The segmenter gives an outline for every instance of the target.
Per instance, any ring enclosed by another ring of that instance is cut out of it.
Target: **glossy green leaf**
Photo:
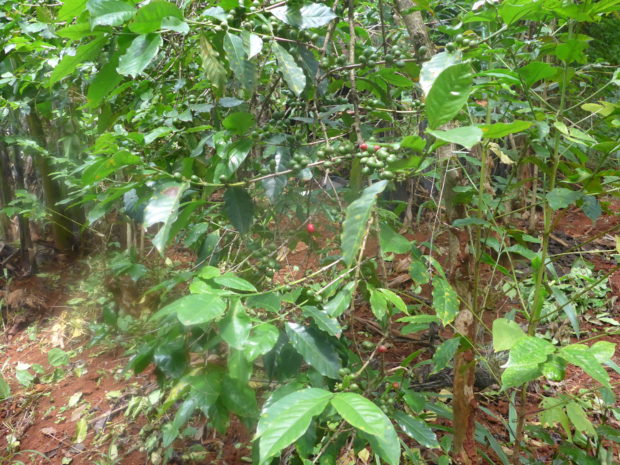
[[[213,278],[213,281],[222,286],[230,288],[236,290],[240,291],[253,292],[257,292],[256,288],[253,284],[246,280],[238,277],[231,273],[226,273],[226,274],[219,276]]]
[[[392,424],[388,418],[379,407],[369,400],[359,394],[351,393],[337,393],[331,400],[331,404],[345,421],[353,426],[357,429],[367,434],[375,440],[370,441],[378,454],[388,463],[394,465],[399,463],[400,453],[400,442]]]
[[[599,363],[606,363],[610,361],[615,354],[616,348],[616,344],[608,341],[596,341],[589,349],[590,353],[596,358]]]
[[[320,332],[311,330],[311,329],[293,322],[289,322],[285,324],[286,333],[289,338],[291,344],[307,363],[323,375],[333,379],[339,379],[338,371],[341,367],[341,361],[335,349],[330,342],[327,336]]]
[[[337,17],[330,8],[325,5],[317,3],[310,3],[299,8],[295,6],[284,6],[269,9],[269,13],[273,14],[276,18],[285,23],[302,29],[322,27]]]
[[[85,169],[82,175],[82,183],[85,185],[90,185],[97,182],[100,182],[112,173],[119,171],[123,166],[134,165],[141,163],[141,159],[127,151],[123,150],[117,152],[113,155],[109,157],[101,158],[90,165]]]
[[[497,123],[485,125],[479,125],[479,127],[482,131],[483,137],[488,139],[495,138],[502,138],[507,135],[527,130],[534,124],[529,121],[516,120],[510,123]]]
[[[227,58],[234,75],[245,88],[251,91],[256,87],[257,69],[255,64],[248,59],[249,54],[244,45],[242,38],[229,32],[224,36],[223,46]]]
[[[526,87],[530,87],[539,80],[546,79],[553,76],[557,73],[557,69],[547,63],[534,61],[518,69],[518,73]]]
[[[430,280],[430,275],[427,268],[426,264],[421,260],[414,257],[409,268],[409,274],[415,283],[421,285],[428,283]]]
[[[243,418],[249,418],[254,419],[258,414],[258,409],[256,397],[256,392],[249,386],[245,383],[233,378],[226,376],[222,382],[222,390],[220,398],[225,407],[232,412]]]
[[[242,187],[233,187],[227,189],[224,195],[224,211],[234,227],[243,235],[249,231],[253,221],[254,205],[251,197]]]
[[[186,22],[179,19],[175,17],[169,17],[171,16],[162,18],[161,27],[161,31],[173,31],[183,35],[190,33],[190,27]]]
[[[187,326],[207,323],[216,319],[222,316],[226,308],[226,304],[220,297],[209,294],[192,294],[180,298],[155,313],[152,318],[156,319],[168,314],[176,313],[177,317],[181,323]]]
[[[596,437],[597,435],[594,427],[581,406],[577,402],[573,401],[566,404],[566,411],[567,415],[571,422],[575,427],[577,431],[587,434],[592,437]]]
[[[115,53],[110,59],[99,71],[91,81],[88,88],[87,94],[88,102],[88,106],[92,108],[99,106],[104,99],[106,97],[112,92],[123,79],[117,72],[116,69],[119,63],[120,53]]]
[[[435,276],[433,279],[433,291],[432,289],[433,307],[436,314],[441,320],[444,326],[454,321],[459,310],[459,306],[458,295],[446,279],[440,276]]]
[[[342,315],[349,306],[351,301],[352,295],[353,290],[355,286],[355,283],[349,282],[333,297],[330,300],[326,305],[325,303],[324,309],[329,316],[336,318]]]
[[[439,345],[436,350],[432,358],[433,365],[433,369],[431,374],[436,373],[444,369],[453,358],[461,343],[461,338],[457,336],[446,340]]]
[[[133,20],[129,25],[129,29],[133,32],[140,34],[146,34],[157,31],[161,28],[163,19],[167,17],[173,17],[183,21],[183,12],[174,4],[164,0],[154,0],[140,8],[136,14]]]
[[[441,52],[436,54],[428,61],[423,64],[420,73],[420,85],[425,95],[428,95],[436,79],[444,70],[459,63],[459,57],[455,54],[447,52]]]
[[[547,361],[548,356],[555,351],[555,347],[546,340],[532,336],[526,336],[518,340],[511,348],[505,370],[502,375],[502,389],[519,386],[536,378],[541,375],[540,365]]]
[[[291,91],[298,96],[302,93],[306,85],[306,77],[303,70],[296,62],[292,55],[282,46],[275,42],[272,44],[272,50],[278,62],[278,68]]]
[[[89,22],[83,22],[79,23],[73,24],[57,30],[55,34],[61,37],[76,40],[91,36],[99,36],[103,35],[103,32],[99,30],[92,30]]]
[[[307,430],[313,417],[322,413],[333,396],[329,391],[315,388],[307,388],[288,395],[271,404],[261,415],[257,429],[256,437],[259,441],[259,465],[267,463],[269,459],[277,455],[280,451],[300,438]]]
[[[160,34],[152,34],[140,35],[135,38],[124,55],[120,58],[117,72],[122,75],[136,77],[142,73],[156,56],[163,42]]]
[[[252,128],[255,124],[255,120],[253,115],[247,112],[237,112],[229,114],[222,122],[222,125],[227,129],[236,134],[246,134],[250,128]]]
[[[188,187],[187,183],[166,182],[158,187],[146,206],[144,212],[144,228],[147,229],[151,226],[157,223],[163,223],[158,232],[151,242],[162,255],[167,244],[171,238],[170,233],[173,224],[177,219],[179,206],[181,198]]]
[[[226,82],[227,74],[226,70],[218,58],[219,54],[205,36],[200,36],[200,49],[202,61],[202,65],[205,72],[206,77],[211,83],[215,87],[219,89],[224,89]]]
[[[390,303],[397,309],[401,312],[407,313],[407,307],[405,303],[400,296],[393,291],[389,289],[384,289],[382,288],[377,290],[382,293],[385,297],[389,303]]]
[[[560,348],[558,355],[568,362],[581,368],[589,375],[604,386],[611,388],[609,375],[592,351],[586,346],[582,344],[573,344]]]
[[[417,418],[408,415],[401,411],[395,411],[394,417],[398,425],[402,430],[406,434],[413,439],[418,442],[421,446],[429,448],[436,448],[440,447],[436,435],[426,422]]]
[[[219,325],[222,338],[229,346],[235,349],[243,350],[249,337],[250,331],[252,327],[252,322],[245,310],[239,299],[232,299],[227,315],[221,321]]]
[[[377,436],[381,436],[385,434],[385,425],[390,422],[378,406],[366,398],[356,393],[337,393],[331,401],[332,405],[344,420],[356,428],[369,434]]]
[[[313,319],[318,328],[332,336],[339,337],[342,333],[342,328],[336,318],[331,317],[324,311],[312,306],[305,306],[301,308],[304,314],[304,315],[309,317]]]
[[[373,313],[377,320],[383,320],[387,312],[387,301],[384,295],[372,287],[368,286],[368,289],[370,293],[370,297],[369,302]]]
[[[58,12],[57,17],[58,21],[66,21],[78,16],[86,9],[87,0],[65,0],[62,5],[62,6]]]
[[[88,0],[86,7],[90,13],[91,20],[91,28],[95,28],[97,26],[119,26],[123,24],[134,16],[137,10],[130,4],[119,0]]]
[[[465,104],[469,97],[471,91],[473,76],[470,65],[465,63],[455,65],[451,66],[442,71],[433,83],[427,97],[425,107],[430,129],[435,129],[454,118]]]
[[[351,266],[357,258],[370,216],[372,209],[376,203],[377,196],[385,189],[388,181],[379,181],[364,189],[361,196],[353,202],[347,208],[341,238],[341,247],[344,261],[347,266]]]
[[[549,360],[542,364],[541,369],[542,374],[549,380],[556,382],[562,381],[565,377],[566,367],[566,361],[554,355],[552,355]]]
[[[565,208],[575,203],[582,195],[582,193],[578,191],[573,191],[569,189],[565,188],[555,188],[546,194],[547,201],[549,205],[553,210],[557,210]]]
[[[483,133],[481,129],[476,126],[467,126],[444,130],[427,130],[428,133],[440,140],[445,142],[458,144],[470,150],[475,145],[479,143],[482,138]]]
[[[275,345],[279,336],[279,332],[278,328],[271,324],[267,323],[259,324],[253,328],[245,346],[244,352],[246,357],[250,362],[270,351]]]
[[[381,222],[380,227],[380,232],[379,236],[381,249],[383,253],[394,253],[401,254],[409,252],[411,248],[411,243],[408,239],[394,231],[389,225],[384,222]]]
[[[493,321],[492,333],[493,339],[493,348],[495,352],[506,350],[510,350],[520,339],[526,337],[526,333],[521,328],[519,324],[514,321],[503,318],[498,318]]]
[[[48,81],[48,85],[51,86],[65,77],[73,73],[80,64],[96,59],[107,39],[104,37],[97,37],[92,41],[78,47],[74,55],[65,55],[56,66],[53,70]]]

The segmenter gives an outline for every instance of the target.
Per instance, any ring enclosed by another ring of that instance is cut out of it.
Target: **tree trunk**
[[[426,46],[431,54],[433,53],[434,47],[429,37],[427,28],[424,22],[424,20],[420,11],[415,11],[407,12],[416,6],[410,0],[394,0],[394,5],[396,10],[403,21],[413,44],[415,47]]]
[[[72,224],[64,209],[56,204],[62,199],[60,185],[51,178],[51,174],[52,170],[49,158],[41,154],[36,154],[36,161],[39,173],[41,177],[46,206],[51,216],[52,228],[55,246],[61,251],[67,251],[71,250],[74,243],[74,239],[72,233]],[[47,149],[46,139],[41,121],[34,109],[31,109],[31,113],[28,117],[28,123],[31,134],[38,144],[42,147]]]
[[[11,177],[10,164],[6,145],[0,142],[0,208],[6,207],[12,200]],[[10,218],[5,213],[0,213],[0,238],[8,242],[12,241],[11,232],[11,227]]]
[[[22,259],[22,263],[26,263],[31,274],[32,273],[36,272],[36,264],[34,258],[34,252],[30,230],[29,220],[21,214],[18,214],[18,218],[20,241],[20,247]],[[24,183],[23,168],[19,151],[15,145],[13,152],[13,164],[15,172],[15,186],[16,190],[24,190]]]

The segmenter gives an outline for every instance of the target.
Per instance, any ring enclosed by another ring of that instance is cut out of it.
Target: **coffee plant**
[[[87,249],[110,254],[114,242],[125,252],[114,251],[109,273],[117,293],[138,290],[134,307],[119,299],[102,309],[104,323],[124,334],[135,374],[154,366],[158,393],[130,404],[127,415],[144,414],[153,427],[144,429],[145,448],[154,464],[170,462],[189,425],[199,422],[223,435],[235,417],[253,432],[251,462],[309,464],[362,463],[616,463],[619,416],[615,393],[619,372],[610,336],[618,324],[611,309],[596,329],[583,329],[590,290],[595,289],[599,307],[609,305],[600,285],[618,269],[618,240],[604,251],[612,263],[601,273],[563,279],[556,260],[564,254],[552,251],[555,230],[571,213],[581,212],[591,220],[617,213],[620,109],[617,46],[620,4],[617,0],[344,1],[182,0],[67,0],[63,2],[0,0],[0,137],[2,233],[11,240],[9,218],[16,218],[25,263],[32,248],[31,230],[51,233],[57,250]],[[480,394],[508,405],[499,439],[480,419],[491,411],[481,405]],[[561,382],[578,369],[592,379],[578,393]],[[188,251],[192,261],[177,269],[170,252]],[[561,338],[552,326],[560,315],[569,322]]]

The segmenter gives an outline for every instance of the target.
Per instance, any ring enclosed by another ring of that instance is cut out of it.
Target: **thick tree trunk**
[[[61,193],[60,186],[52,179],[51,174],[52,170],[49,158],[40,154],[36,154],[36,160],[37,166],[42,183],[46,206],[51,216],[53,236],[56,248],[62,251],[68,251],[72,249],[74,243],[74,239],[72,233],[72,224],[64,209],[57,205],[61,198]],[[28,123],[31,134],[38,144],[45,148],[48,148],[43,128],[40,119],[34,109],[31,109],[31,113],[28,117]]]

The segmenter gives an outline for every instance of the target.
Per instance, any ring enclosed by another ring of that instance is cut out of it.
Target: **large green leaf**
[[[254,205],[251,197],[242,187],[233,187],[228,189],[227,189],[224,195],[224,211],[235,228],[242,234],[248,233],[253,221]]]
[[[566,208],[581,198],[582,193],[578,191],[574,191],[566,188],[555,188],[546,194],[546,198],[549,205],[553,210],[556,210]]]
[[[436,448],[440,447],[439,443],[437,440],[436,435],[426,422],[408,415],[401,411],[396,411],[394,416],[397,423],[404,433],[415,440],[424,447],[431,448]]]
[[[433,288],[432,292],[433,302],[433,307],[437,315],[441,320],[444,325],[446,325],[454,321],[459,310],[459,306],[458,295],[446,279],[440,276],[435,276],[433,279]]]
[[[57,15],[57,19],[60,21],[66,21],[75,17],[81,14],[85,10],[86,6],[87,0],[65,0]]]
[[[337,393],[331,400],[331,404],[342,417],[346,421],[357,429],[369,435],[375,441],[370,441],[372,446],[379,450],[375,450],[385,461],[393,465],[398,464],[400,456],[400,445],[398,437],[392,424],[388,418],[379,407],[369,400],[359,394],[351,393]]]
[[[324,331],[332,336],[339,337],[342,332],[342,328],[336,318],[331,317],[324,311],[312,306],[305,306],[301,308],[304,314],[304,315],[308,316],[313,319],[318,328]]]
[[[420,84],[425,95],[427,96],[437,78],[443,71],[449,67],[459,63],[459,57],[455,54],[445,52],[441,52],[436,54],[428,61],[423,64],[420,73]]]
[[[446,130],[427,130],[428,133],[440,140],[450,143],[458,144],[468,149],[470,149],[482,140],[483,131],[476,126],[465,126]]]
[[[325,5],[316,3],[310,3],[298,8],[294,6],[284,6],[270,9],[269,12],[284,23],[303,29],[321,27],[337,17],[331,9]]]
[[[173,17],[183,21],[183,14],[179,8],[174,4],[164,0],[155,0],[140,8],[136,14],[134,20],[130,23],[129,28],[131,31],[139,34],[145,34],[157,31],[161,28],[163,19],[167,17]]]
[[[349,306],[352,298],[352,294],[355,287],[355,282],[348,282],[324,307],[325,312],[330,316],[334,318],[340,317]]]
[[[82,183],[85,185],[89,185],[103,180],[110,174],[117,171],[124,166],[131,165],[135,165],[141,163],[141,158],[125,150],[122,150],[109,157],[103,157],[88,166],[84,171],[82,177]]]
[[[499,123],[484,125],[478,125],[482,131],[484,138],[502,138],[510,134],[524,131],[531,127],[534,124],[530,121],[516,120],[509,123]]]
[[[255,125],[255,121],[254,117],[251,113],[245,112],[235,112],[230,114],[222,121],[222,125],[227,129],[236,134],[246,134],[250,128],[251,128]],[[235,168],[241,163],[237,163],[233,171],[237,169]]]
[[[121,53],[116,52],[110,59],[100,70],[90,82],[87,93],[88,102],[88,106],[92,108],[98,106],[103,100],[123,79],[116,71]]]
[[[299,439],[306,431],[313,417],[323,412],[333,395],[328,391],[316,388],[307,388],[287,395],[273,403],[261,414],[255,439],[259,439],[259,465],[267,463],[270,458],[275,456],[283,449]]]
[[[272,49],[278,63],[278,68],[287,84],[293,93],[298,96],[302,93],[306,85],[306,77],[303,70],[296,62],[292,55],[283,47],[274,41]]]
[[[344,262],[350,267],[357,258],[370,216],[372,209],[376,202],[377,197],[385,188],[388,182],[384,180],[375,183],[365,189],[360,197],[353,202],[347,207],[346,212],[341,239],[341,245]]]
[[[345,421],[360,430],[372,435],[381,436],[385,434],[385,426],[389,421],[381,409],[367,398],[355,393],[337,393],[331,401],[332,405]]]
[[[536,378],[541,375],[541,366],[547,359],[549,355],[555,351],[555,347],[549,342],[541,338],[530,336],[525,336],[516,341],[510,350],[509,357],[506,367],[501,379],[502,383],[502,389],[519,386]]]
[[[503,318],[498,318],[493,321],[492,331],[493,343],[493,347],[495,352],[506,350],[510,350],[520,339],[526,337],[526,333],[521,328],[517,322]]]
[[[148,34],[144,35],[140,35],[134,39],[124,55],[120,58],[117,70],[118,73],[125,76],[129,75],[135,77],[142,73],[156,56],[163,42],[160,34]]]
[[[558,69],[553,67],[547,63],[534,61],[529,63],[525,66],[518,69],[518,73],[527,88],[529,87],[539,80],[548,78],[553,76],[557,73]]]
[[[279,332],[278,328],[271,324],[267,323],[263,323],[254,327],[248,340],[244,350],[245,357],[251,362],[261,355],[263,355],[270,351],[275,345],[279,337]]]
[[[74,55],[65,55],[55,67],[50,76],[48,83],[50,86],[54,84],[75,71],[78,65],[87,61],[94,60],[98,55],[107,40],[105,37],[97,37],[91,42],[78,47]]]
[[[205,36],[200,36],[200,49],[202,61],[202,65],[206,76],[213,86],[219,89],[223,89],[226,83],[227,74],[226,70],[218,58],[219,54],[213,47],[209,41]]]
[[[234,299],[231,303],[229,310],[226,316],[221,322],[219,326],[220,328],[222,339],[231,347],[239,350],[243,350],[248,339],[252,325],[251,319],[249,317],[239,299]]]
[[[192,294],[180,298],[166,306],[154,314],[151,319],[159,319],[167,315],[176,314],[180,322],[186,326],[206,323],[216,319],[223,315],[227,304],[218,296],[210,294]]]
[[[255,63],[248,60],[248,52],[245,47],[242,38],[229,32],[224,36],[223,47],[226,53],[226,57],[235,76],[244,87],[252,92],[256,85],[257,69]]]
[[[380,225],[380,231],[379,235],[381,250],[385,253],[394,253],[401,254],[409,252],[411,249],[411,243],[408,239],[394,231],[388,224],[382,222]]]
[[[439,345],[436,350],[432,358],[433,365],[433,369],[431,374],[436,373],[444,369],[453,358],[456,352],[459,347],[461,342],[461,338],[457,336],[446,340]]]
[[[136,12],[135,8],[131,5],[125,2],[118,0],[88,0],[86,7],[90,13],[91,21],[91,28],[95,28],[97,26],[120,26],[133,17]]]
[[[146,206],[144,213],[144,227],[147,229],[151,226],[157,223],[164,223],[152,241],[157,250],[162,254],[170,238],[170,231],[174,222],[177,218],[180,199],[188,187],[187,183],[166,182],[158,187]]]
[[[307,363],[323,375],[333,379],[339,378],[338,370],[341,368],[341,361],[335,349],[330,342],[327,336],[319,331],[313,331],[306,327],[293,322],[288,322],[285,327],[290,343],[295,349],[304,359]]]
[[[568,362],[581,368],[588,374],[603,385],[609,388],[611,388],[609,375],[597,358],[596,353],[586,346],[582,344],[573,344],[561,348],[558,355]]]
[[[425,107],[430,129],[435,129],[445,123],[453,119],[461,109],[468,99],[472,86],[473,76],[470,64],[462,63],[445,68],[435,80],[427,96]]]

